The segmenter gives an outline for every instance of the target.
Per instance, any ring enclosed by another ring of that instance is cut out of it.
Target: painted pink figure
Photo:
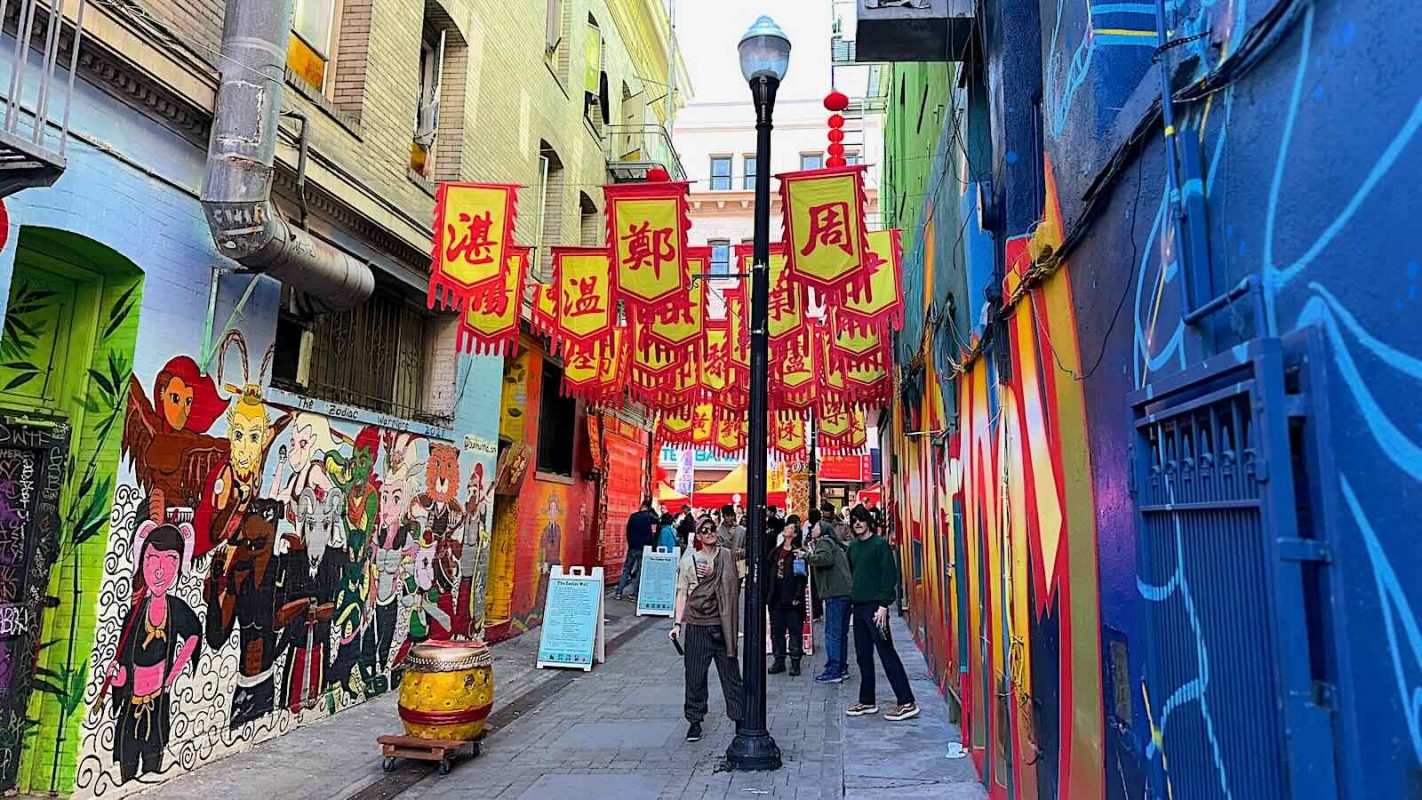
[[[125,784],[141,774],[160,771],[163,750],[169,738],[170,710],[169,689],[187,665],[198,657],[201,627],[191,607],[170,593],[179,576],[189,568],[194,544],[194,529],[187,523],[176,525],[144,521],[139,525],[135,539],[136,562],[132,585],[132,604],[124,620],[117,652],[110,666],[100,698],[110,689],[117,716],[113,753]]]

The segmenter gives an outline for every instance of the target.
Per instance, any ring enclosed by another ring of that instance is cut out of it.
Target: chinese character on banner
[[[558,349],[558,324],[559,288],[555,280],[546,284],[533,281],[531,275],[527,280],[530,297],[530,313],[529,322],[533,330],[549,337],[551,341],[551,354],[556,354]]]
[[[805,457],[806,449],[805,422],[799,412],[785,411],[778,411],[770,418],[770,434],[771,450],[788,459],[797,460]]]
[[[605,342],[595,342],[591,344],[578,344],[564,347],[564,358],[562,391],[565,396],[576,397],[588,400],[600,399],[600,388],[599,373],[601,350],[609,345]]]
[[[768,329],[770,357],[772,361],[780,360],[783,348],[804,326],[806,319],[805,286],[791,280],[786,268],[788,263],[784,243],[777,242],[770,245],[768,277],[769,283]],[[739,244],[735,250],[738,259],[739,271],[746,275],[750,273],[753,260],[753,245]]]
[[[508,264],[502,276],[502,283],[482,289],[467,298],[456,339],[456,346],[459,351],[501,355],[517,341],[520,299],[523,295],[523,281],[529,264],[530,248],[509,248]]]
[[[614,327],[599,351],[599,379],[601,401],[611,405],[620,406],[625,395],[624,388],[629,361],[631,335],[626,328]]]
[[[826,409],[818,419],[818,447],[828,454],[857,454],[864,446],[867,441],[864,410],[856,405],[835,408]]]
[[[516,247],[512,241],[518,184],[440,183],[436,193],[434,240],[428,298],[428,307],[463,309],[471,296],[480,290],[496,288],[507,281],[505,267]]]
[[[650,323],[645,330],[649,345],[679,352],[700,351],[705,312],[704,300],[705,290],[705,281],[699,280],[691,284],[688,290],[675,294],[655,306],[633,311],[638,317],[649,318]],[[708,272],[711,252],[709,247],[687,248],[687,260],[693,273],[700,274]]]
[[[813,405],[817,397],[818,374],[815,363],[816,338],[812,329],[803,327],[798,334],[782,345],[781,352],[775,357],[779,369],[771,371],[771,398],[772,408],[785,409],[804,409]]]
[[[730,458],[738,455],[744,450],[748,436],[746,414],[719,408],[715,418],[712,442],[712,449]]]
[[[699,403],[693,409],[691,418],[692,422],[692,429],[691,444],[696,445],[705,445],[710,444],[713,436],[715,424],[715,416],[712,405],[708,403]]]
[[[606,200],[610,250],[614,261],[613,282],[616,297],[634,309],[658,307],[676,294],[684,292],[689,286],[686,237],[690,226],[687,209],[688,182],[657,182],[608,185],[603,187]]]
[[[900,231],[896,229],[870,231],[867,238],[869,253],[869,276],[867,282],[857,290],[851,290],[848,300],[836,309],[838,323],[848,327],[901,329],[903,319],[903,301],[900,274],[902,259]]]
[[[557,332],[565,347],[572,344],[588,345],[606,338],[616,322],[615,304],[610,294],[610,268],[607,250],[603,248],[553,247],[554,280],[560,295],[558,307]]]
[[[784,235],[788,259],[787,270],[793,282],[816,289],[824,302],[841,303],[849,290],[862,286],[867,277],[868,252],[864,210],[863,165],[846,166],[788,173],[779,176],[784,214]]]
[[[709,394],[715,395],[725,390],[728,384],[728,373],[730,366],[730,358],[727,321],[723,320],[708,320],[705,325],[702,351],[700,362],[700,379],[702,388]]]
[[[725,317],[727,324],[730,363],[733,368],[749,369],[749,311],[745,283],[739,283],[734,286],[726,289],[723,293],[725,305]]]

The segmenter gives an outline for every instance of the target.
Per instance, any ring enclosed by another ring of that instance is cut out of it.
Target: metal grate
[[[429,357],[436,333],[436,318],[398,295],[378,291],[367,302],[348,312],[322,314],[311,324],[312,344],[305,393],[314,398],[361,407],[409,419],[430,420],[429,394],[426,390]]]
[[[1298,537],[1295,488],[1289,471],[1288,407],[1279,341],[1262,340],[1145,387],[1131,396],[1136,412],[1133,487],[1139,519],[1137,535],[1137,585],[1146,609],[1146,690],[1151,738],[1146,757],[1169,767],[1153,780],[1168,781],[1176,798],[1297,798],[1331,796],[1331,737],[1328,710],[1314,702],[1305,609],[1312,601],[1303,579],[1304,544]]]

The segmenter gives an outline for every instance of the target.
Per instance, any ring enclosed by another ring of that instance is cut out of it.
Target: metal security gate
[[[1311,798],[1334,797],[1330,716],[1310,666],[1310,628],[1305,610],[1318,599],[1306,596],[1305,564],[1322,562],[1327,554],[1317,541],[1299,539],[1289,433],[1290,413],[1299,414],[1302,399],[1285,391],[1285,361],[1278,340],[1264,340],[1209,360],[1132,395],[1135,429],[1132,488],[1138,513],[1137,580],[1147,620],[1146,693],[1152,736],[1147,754],[1156,796],[1188,800],[1199,798]]]

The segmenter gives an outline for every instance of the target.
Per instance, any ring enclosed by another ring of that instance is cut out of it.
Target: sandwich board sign
[[[574,668],[590,672],[595,662],[605,662],[604,598],[603,568],[595,566],[590,572],[582,567],[569,567],[565,573],[562,565],[552,565],[544,609],[536,667]]]
[[[669,551],[662,547],[644,546],[639,582],[636,615],[641,616],[646,615],[673,616],[676,590],[677,571],[681,554],[680,548],[673,548]]]

